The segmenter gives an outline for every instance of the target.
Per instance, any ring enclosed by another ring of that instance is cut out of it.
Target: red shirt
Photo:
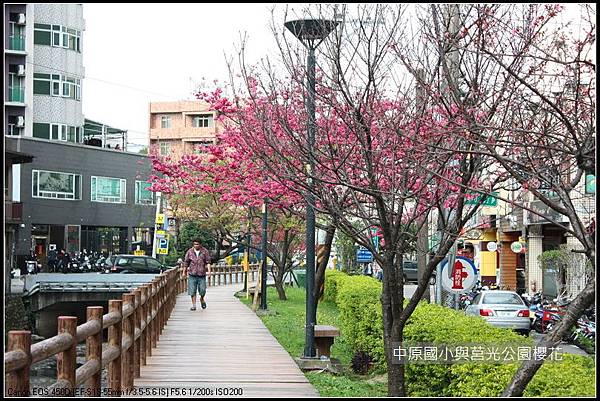
[[[184,260],[184,265],[188,270],[188,274],[200,276],[205,276],[207,270],[205,265],[210,264],[211,260],[210,255],[207,249],[203,247],[200,248],[200,252],[198,256],[196,256],[195,248],[191,247],[186,253]]]

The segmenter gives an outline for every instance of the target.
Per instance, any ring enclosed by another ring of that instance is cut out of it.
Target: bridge
[[[181,396],[273,396],[288,397],[317,396],[318,394],[302,373],[292,358],[281,346],[252,311],[233,296],[242,286],[244,273],[239,266],[232,269],[224,268],[208,280],[207,310],[190,311],[191,302],[187,293],[187,279],[179,268],[172,269],[116,299],[108,300],[108,313],[103,315],[104,307],[87,306],[86,322],[78,325],[77,316],[58,316],[57,335],[32,345],[30,331],[9,331],[7,351],[5,355],[5,396],[62,395],[100,396],[107,395]],[[46,389],[30,389],[29,373],[32,364],[57,356],[57,382]],[[76,369],[76,345],[86,341],[86,363]],[[249,282],[258,277],[258,266],[253,266],[247,274]],[[106,387],[101,387],[101,372],[105,367],[109,373]],[[39,283],[38,292],[43,294],[47,285]],[[108,330],[108,342],[103,345],[103,333]],[[233,278],[237,270],[241,271],[235,284]],[[74,287],[78,293],[83,291],[84,285]],[[94,285],[90,285],[87,291],[94,292]],[[56,284],[48,284],[49,289]]]

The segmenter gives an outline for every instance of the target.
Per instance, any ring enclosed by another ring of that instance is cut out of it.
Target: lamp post
[[[262,257],[261,282],[261,287],[260,291],[261,295],[261,302],[260,309],[265,310],[267,309],[267,200],[265,197],[262,212]]]
[[[308,116],[308,131],[307,146],[309,162],[307,166],[308,180],[308,190],[306,196],[306,302],[306,327],[304,358],[314,358],[316,354],[314,343],[314,328],[316,320],[316,314],[314,294],[315,266],[315,219],[313,190],[314,186],[313,176],[315,165],[313,151],[316,127],[315,120],[315,49],[334,29],[338,25],[336,21],[317,19],[306,19],[286,22],[285,27],[296,36],[309,51],[307,59],[307,85],[308,93],[306,105]]]

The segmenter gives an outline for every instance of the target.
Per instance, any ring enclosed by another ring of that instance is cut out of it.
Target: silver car
[[[529,313],[529,308],[518,294],[512,291],[487,290],[478,294],[470,305],[466,308],[465,313],[468,315],[484,317],[492,326],[512,329],[524,335],[529,335],[531,324]]]

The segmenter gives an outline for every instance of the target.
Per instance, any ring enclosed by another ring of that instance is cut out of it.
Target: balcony
[[[24,87],[20,86],[9,86],[9,98],[7,102],[24,104]]]
[[[19,36],[10,36],[9,39],[9,50],[16,51],[25,51],[25,36],[21,35],[17,35]]]
[[[20,224],[22,220],[23,203],[17,202],[5,201],[5,219],[6,223],[13,224]]]

